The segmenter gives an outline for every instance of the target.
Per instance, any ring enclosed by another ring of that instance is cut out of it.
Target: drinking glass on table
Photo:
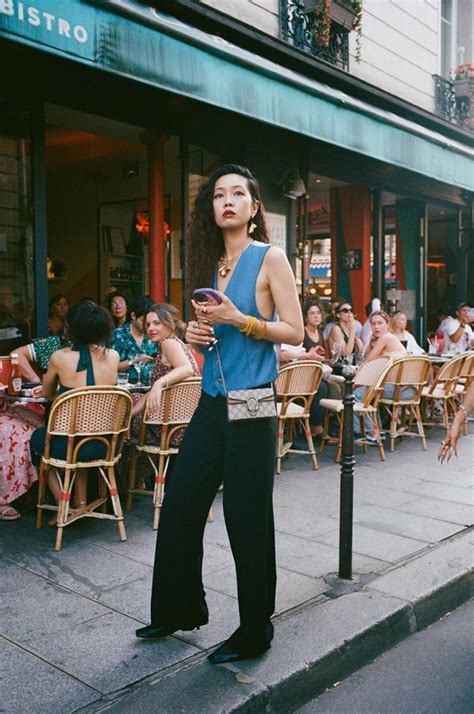
[[[136,385],[139,386],[143,386],[143,384],[141,380],[141,373],[145,363],[139,359],[134,359],[133,364],[134,367],[137,373],[138,377]]]
[[[341,345],[337,343],[333,343],[331,346],[331,363],[334,364],[337,362],[340,356],[341,352]]]
[[[123,386],[127,385],[129,380],[129,376],[128,371],[121,371],[123,372],[118,372],[117,379],[117,385],[119,386]]]

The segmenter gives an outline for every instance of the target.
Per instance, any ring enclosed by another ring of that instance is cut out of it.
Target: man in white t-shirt
[[[453,351],[461,353],[474,348],[474,333],[469,323],[472,319],[472,306],[468,303],[464,302],[459,305],[456,311],[456,318],[451,318],[446,320],[443,328],[444,332],[444,352]]]

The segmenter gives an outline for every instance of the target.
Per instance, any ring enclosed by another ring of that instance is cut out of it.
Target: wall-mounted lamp
[[[306,194],[306,187],[304,182],[300,175],[299,169],[295,168],[287,171],[283,176],[279,183],[283,188],[283,192],[285,196],[293,200],[294,200]]]

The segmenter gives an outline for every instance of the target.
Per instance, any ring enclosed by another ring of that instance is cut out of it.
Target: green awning
[[[178,94],[337,146],[466,190],[474,191],[474,151],[467,146],[389,112],[384,111],[248,52],[217,37],[209,35],[134,0],[68,0],[67,4],[52,0],[34,0],[34,6],[27,0],[0,0],[0,37],[8,38]]]

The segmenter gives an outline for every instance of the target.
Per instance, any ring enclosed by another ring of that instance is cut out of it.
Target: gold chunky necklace
[[[224,278],[230,273],[233,268],[234,264],[240,257],[246,249],[250,243],[248,243],[241,251],[231,258],[223,257],[218,262],[219,267],[218,270],[219,275]]]

